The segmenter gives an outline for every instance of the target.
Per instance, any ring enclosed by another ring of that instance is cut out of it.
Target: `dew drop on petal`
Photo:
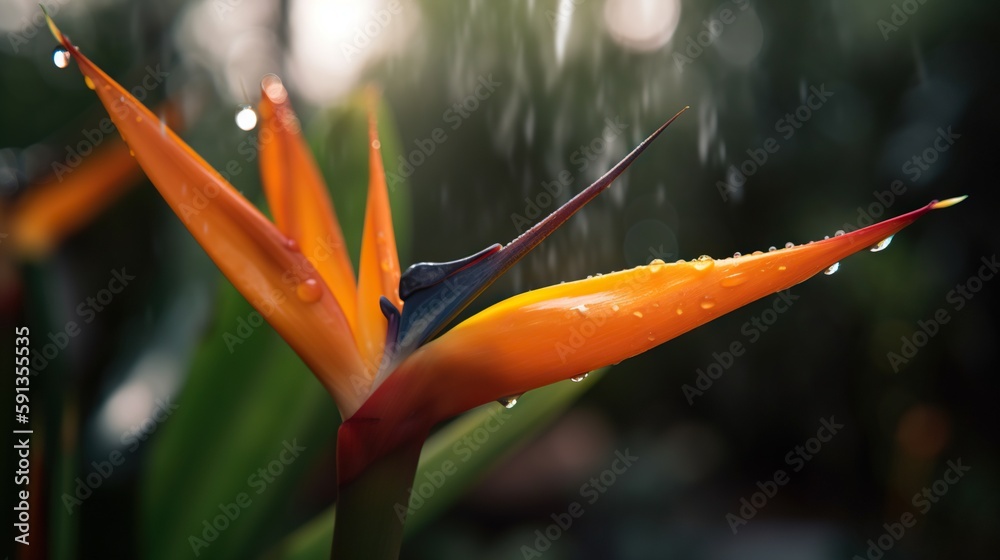
[[[647,338],[647,340],[651,342],[655,341],[655,336],[653,335],[649,335]]]
[[[258,118],[256,113],[252,106],[245,104],[240,106],[236,114],[235,119],[236,124],[241,130],[248,131],[253,130],[257,123]]]
[[[379,140],[378,139],[371,141],[371,146],[373,149],[378,150],[381,148],[381,144]]]
[[[52,56],[53,62],[55,66],[61,69],[68,67],[71,57],[71,56],[67,49],[61,46],[57,46],[53,51]]]
[[[641,319],[643,316],[642,312],[638,311],[636,311],[632,314],[636,317]]]
[[[887,248],[890,244],[893,238],[892,234],[890,236],[882,240],[875,245],[869,250],[872,252],[879,252]]]
[[[777,250],[778,249],[774,246],[770,246],[768,250],[768,252],[772,252]]]
[[[715,307],[716,303],[714,299],[710,296],[705,296],[699,305],[702,309],[707,310]]]
[[[308,278],[296,287],[296,294],[301,301],[305,303],[313,303],[319,300],[322,295],[322,289],[319,283],[314,278]]]
[[[650,272],[655,273],[659,271],[665,263],[662,259],[653,259],[649,264]]]
[[[782,265],[778,267],[779,272],[780,271],[784,271],[788,268],[784,265]]]
[[[683,314],[683,310],[679,305],[676,310],[676,314],[678,315],[682,315]]]
[[[575,310],[582,316],[586,316],[586,314],[588,310],[587,306],[585,304],[581,304],[572,308],[571,309]]]
[[[707,270],[714,267],[715,262],[710,256],[704,255],[700,255],[693,263],[694,268],[699,271]]]
[[[825,275],[831,275],[835,273],[839,270],[840,266],[839,262],[832,264],[828,269],[827,268],[824,272]]]
[[[613,304],[611,310],[612,308],[612,311],[616,312],[620,310],[620,306],[617,304]]]
[[[735,252],[733,255],[734,258],[738,258],[742,256],[743,255],[739,252]]]
[[[88,76],[84,76],[84,82],[87,88],[91,90],[96,90],[96,86],[92,79]]]
[[[791,242],[786,242],[784,246],[787,249],[795,247],[793,246],[795,245]]]
[[[287,250],[295,252],[300,252],[300,247],[297,242],[297,241],[291,238],[287,238],[285,241],[285,246]]]
[[[583,374],[571,377],[571,381],[577,383],[581,382],[588,377],[589,373],[583,373]]]
[[[835,237],[837,237],[841,236],[845,234],[845,231],[843,230],[837,230],[835,233]]]

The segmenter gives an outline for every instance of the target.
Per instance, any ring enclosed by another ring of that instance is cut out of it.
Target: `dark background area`
[[[564,416],[489,472],[475,488],[403,546],[403,558],[522,558],[548,524],[581,497],[581,485],[601,473],[626,449],[639,458],[544,553],[548,558],[853,558],[909,511],[916,517],[885,558],[992,558],[1000,519],[996,359],[998,282],[989,279],[959,310],[952,291],[974,279],[1000,245],[996,224],[997,8],[989,2],[662,2],[579,0],[572,2],[407,2],[356,56],[343,50],[369,15],[347,24],[337,2],[219,2],[93,2],[51,11],[83,51],[123,84],[139,83],[147,65],[161,64],[170,76],[148,101],[180,98],[188,125],[183,135],[210,163],[222,167],[252,135],[232,124],[237,106],[256,102],[256,82],[265,71],[281,73],[316,144],[334,194],[349,240],[359,238],[363,197],[338,198],[339,167],[362,151],[343,146],[351,130],[340,110],[365,82],[380,85],[402,150],[408,153],[440,126],[448,136],[400,185],[408,201],[395,208],[402,263],[454,259],[520,234],[515,220],[564,169],[575,177],[559,201],[582,189],[681,107],[692,106],[619,181],[486,292],[467,314],[521,291],[663,259],[714,257],[817,239],[859,222],[859,209],[882,207],[889,218],[938,199],[969,194],[962,205],[930,214],[903,231],[884,252],[851,256],[834,275],[816,277],[790,290],[798,299],[785,312],[769,315],[774,299],[765,298],[615,367]],[[76,303],[106,285],[110,271],[125,266],[138,279],[37,379],[35,417],[49,436],[36,447],[40,486],[73,479],[119,444],[102,436],[117,390],[132,382],[136,363],[151,363],[156,395],[177,395],[207,333],[218,327],[222,279],[149,184],[144,181],[43,260],[23,261],[2,242],[3,332],[28,323],[40,342],[74,316]],[[24,44],[0,40],[0,187],[6,209],[106,115],[75,70],[54,68],[48,31],[38,29]],[[66,517],[56,492],[36,522],[40,557],[142,557],[143,480],[156,432],[74,516]],[[276,524],[246,545],[259,554],[329,503],[333,491],[321,470],[332,463],[332,449],[315,452]],[[301,70],[300,10],[329,25],[328,49],[305,52],[315,64],[348,67],[342,74]],[[727,518],[780,468],[790,479],[734,536]],[[682,390],[736,341],[746,349],[703,394],[689,399]],[[949,318],[906,363],[894,369],[888,357],[942,308]],[[844,427],[795,473],[786,458],[833,416]],[[972,468],[924,514],[911,499],[959,462]],[[737,189],[720,196],[719,186],[770,137],[781,146]],[[454,129],[446,112],[489,77],[500,84]],[[811,85],[834,93],[789,138],[780,121],[809,101]],[[917,176],[906,163],[933,146],[941,128],[961,135]],[[695,57],[688,48],[724,8],[736,18]],[[606,127],[606,118],[628,124],[592,158],[578,159]],[[252,200],[261,200],[255,161],[233,183]],[[916,10],[885,37],[879,20],[891,23],[895,7]],[[767,316],[777,320],[752,341],[745,324]],[[12,22],[38,10],[5,0]],[[333,406],[316,418],[332,436]],[[669,24],[670,7],[680,5],[679,22]],[[24,30],[4,22],[6,39]],[[906,191],[886,199],[894,180]],[[218,56],[205,37],[226,46]]]

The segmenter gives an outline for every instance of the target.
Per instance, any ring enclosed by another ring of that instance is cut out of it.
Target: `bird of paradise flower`
[[[121,134],[152,183],[228,279],[294,349],[331,394],[343,419],[337,438],[338,509],[332,553],[335,558],[397,558],[403,530],[392,504],[404,502],[422,445],[433,425],[493,399],[511,404],[526,391],[566,379],[580,380],[586,373],[643,352],[741,306],[804,281],[862,249],[882,250],[893,235],[929,211],[954,205],[966,197],[933,202],[912,212],[842,235],[802,245],[735,257],[651,264],[519,294],[480,312],[439,334],[476,296],[617,178],[683,110],[662,125],[603,176],[508,245],[494,244],[468,257],[447,263],[418,263],[400,272],[374,110],[369,116],[369,185],[358,274],[354,273],[328,191],[303,139],[284,84],[272,74],[262,80],[261,119],[275,138],[261,147],[261,179],[275,222],[271,223],[168,127],[79,51],[49,18],[50,29],[92,85]],[[567,345],[571,332],[592,332],[585,345]],[[313,263],[303,255],[327,250],[331,256]]]

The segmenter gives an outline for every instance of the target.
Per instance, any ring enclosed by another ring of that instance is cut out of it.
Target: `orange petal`
[[[876,245],[932,209],[946,207],[958,201],[954,199],[929,205],[904,215],[844,235],[791,248],[733,258],[700,260],[667,264],[659,263],[545,288],[515,296],[482,311],[413,353],[372,395],[344,428],[366,433],[364,445],[356,446],[357,461],[344,465],[356,469],[399,444],[405,438],[425,432],[429,426],[478,405],[575,376],[632,357],[737,308],[808,279],[851,254]]]
[[[398,310],[403,306],[398,294],[400,272],[397,251],[376,119],[377,94],[369,90],[369,138],[370,144],[369,185],[359,268],[358,299],[357,311],[358,343],[362,355],[371,368],[373,374],[381,360],[386,337],[387,323],[380,306],[380,297],[385,296]]]
[[[76,61],[82,73],[91,80],[100,99],[140,165],[166,201],[225,275],[296,351],[330,391],[344,415],[350,415],[360,404],[362,397],[352,386],[352,376],[363,369],[347,321],[325,283],[314,272],[308,261],[286,237],[171,130],[124,89],[77,50],[49,19],[52,31]]]
[[[343,235],[325,182],[309,148],[301,134],[301,127],[289,100],[287,91],[278,77],[272,74],[262,80],[262,97],[259,107],[262,120],[260,132],[260,156],[261,178],[266,196],[276,224],[285,235],[297,241],[302,253],[309,259],[329,287],[353,329],[355,320],[356,290],[354,271],[344,241]]]
[[[115,200],[129,187],[139,182],[144,174],[129,153],[129,149],[119,138],[113,137],[75,167],[59,164],[54,172],[32,187],[12,206],[10,230],[12,241],[22,255],[33,258],[43,257],[64,239],[84,226]]]

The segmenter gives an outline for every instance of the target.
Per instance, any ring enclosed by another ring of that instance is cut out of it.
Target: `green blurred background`
[[[238,106],[257,103],[259,78],[270,71],[283,76],[328,180],[349,244],[358,252],[367,177],[364,122],[357,94],[369,82],[384,90],[383,135],[402,263],[449,260],[513,238],[547,201],[545,185],[568,173],[574,182],[556,193],[559,203],[587,185],[679,108],[692,106],[623,178],[487,291],[468,313],[525,290],[645,263],[800,243],[914,209],[934,199],[969,194],[967,203],[928,216],[900,234],[885,252],[850,257],[835,275],[817,277],[790,291],[799,299],[779,314],[768,297],[611,369],[607,375],[534,397],[509,412],[527,419],[485,460],[470,461],[420,515],[403,550],[403,558],[530,558],[529,546],[547,558],[875,558],[869,539],[891,547],[885,558],[995,557],[1000,513],[996,361],[997,287],[975,279],[1000,245],[995,215],[997,9],[992,3],[963,0],[818,2],[583,0],[489,2],[268,0],[133,1],[43,1],[76,45],[128,88],[157,68],[169,75],[145,99],[151,107],[168,98],[179,104],[186,122],[183,137],[219,170],[236,161],[233,185],[261,204],[254,133],[233,123]],[[44,259],[21,260],[4,237],[0,281],[4,333],[28,324],[36,355],[123,266],[135,279],[32,378],[32,546],[9,546],[10,558],[194,558],[189,538],[243,490],[255,500],[198,558],[289,557],[306,546],[303,528],[334,501],[336,409],[312,375],[266,324],[232,349],[225,341],[251,313],[147,182],[142,182]],[[0,194],[6,208],[41,182],[107,115],[73,68],[58,70],[34,1],[0,0]],[[790,480],[734,535],[728,518],[781,468]],[[259,493],[249,479],[294,439],[307,449]],[[949,318],[904,365],[888,359],[941,308]],[[583,484],[605,472],[624,450],[640,458],[591,503]],[[832,416],[844,427],[806,462],[786,460]],[[113,453],[124,460],[78,504],[64,498]],[[577,501],[585,511],[546,548],[539,536]],[[925,512],[911,498],[937,482],[944,495]],[[721,376],[699,395],[685,392],[712,363]],[[916,517],[898,539],[882,536],[907,511]],[[442,456],[461,461],[465,448],[441,436]],[[940,483],[957,460],[972,469],[954,484]],[[736,341],[746,350],[739,357],[722,355]],[[941,130],[960,135],[934,149]],[[978,290],[971,299],[953,293],[959,285]],[[562,413],[561,402],[594,387]],[[439,127],[447,140],[428,141]]]

